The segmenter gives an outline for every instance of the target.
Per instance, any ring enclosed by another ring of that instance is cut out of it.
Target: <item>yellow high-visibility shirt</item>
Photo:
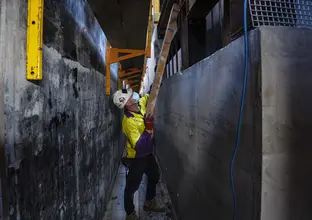
[[[127,147],[127,158],[133,158],[144,157],[154,152],[154,146],[153,141],[150,134],[146,130],[145,132],[144,116],[146,112],[146,106],[149,98],[149,94],[147,94],[139,100],[139,106],[140,112],[130,112],[126,110],[125,111],[122,122],[122,129],[127,138],[126,149]]]

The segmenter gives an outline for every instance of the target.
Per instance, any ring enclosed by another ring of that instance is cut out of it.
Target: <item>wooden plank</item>
[[[170,16],[165,35],[160,55],[160,59],[159,59],[155,76],[155,79],[152,88],[149,100],[147,107],[147,116],[153,116],[157,98],[158,96],[159,90],[162,80],[163,75],[165,68],[171,43],[177,31],[177,22],[178,14],[180,9],[178,5],[174,4],[171,10]]]

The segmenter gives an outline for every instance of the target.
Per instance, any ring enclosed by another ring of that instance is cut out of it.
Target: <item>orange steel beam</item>
[[[138,50],[126,49],[112,48],[108,48],[108,53],[107,62],[112,64],[120,61],[132,58],[146,54],[147,54],[147,51],[145,50]],[[122,54],[124,55],[119,55]]]
[[[122,78],[121,80],[130,79],[141,77],[141,74],[138,74],[134,75],[127,77]]]
[[[128,83],[133,84],[140,82],[139,78],[138,80],[132,80],[128,81]]]
[[[131,84],[132,85],[136,83],[140,82],[139,78],[138,80],[125,80],[126,84]]]
[[[120,78],[126,78],[126,77],[134,75],[139,73],[142,72],[142,69],[136,68],[131,68],[133,69],[123,70],[119,71],[118,76]]]
[[[110,75],[111,77],[110,66],[111,64],[124,60],[129,59],[146,54],[149,52],[146,50],[137,50],[127,49],[111,48],[111,47],[107,40],[106,51],[106,94],[109,95],[110,95]]]
[[[149,99],[147,106],[147,110],[146,114],[151,117],[154,113],[154,111],[162,79],[165,68],[166,63],[171,43],[176,33],[177,29],[177,20],[180,8],[177,4],[174,4],[172,8],[168,22],[167,29],[166,28],[165,36],[160,54],[160,58],[159,59],[155,76]]]

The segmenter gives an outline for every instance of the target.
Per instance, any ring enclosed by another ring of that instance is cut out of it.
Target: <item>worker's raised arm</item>
[[[147,94],[143,96],[140,100],[141,100],[141,105],[145,106],[146,107],[147,107],[148,99],[149,101],[150,94],[152,87],[153,83],[150,87],[150,89]]]
[[[145,156],[153,152],[153,143],[151,134],[149,134],[146,130],[141,134],[137,128],[134,121],[131,120],[133,119],[129,119],[129,120],[125,125],[123,129],[126,136],[132,147],[135,149],[136,153],[136,157],[140,157]]]
[[[147,94],[143,96],[140,100],[140,104],[146,108],[146,106],[148,102],[149,98],[149,94]]]

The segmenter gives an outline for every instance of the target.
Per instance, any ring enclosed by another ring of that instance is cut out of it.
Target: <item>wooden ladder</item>
[[[157,98],[158,96],[159,90],[162,80],[170,47],[172,41],[177,31],[177,20],[180,8],[177,4],[174,4],[171,10],[171,11],[167,27],[165,34],[165,36],[160,54],[154,81],[151,91],[147,107],[147,110],[146,115],[149,116],[153,116]]]

